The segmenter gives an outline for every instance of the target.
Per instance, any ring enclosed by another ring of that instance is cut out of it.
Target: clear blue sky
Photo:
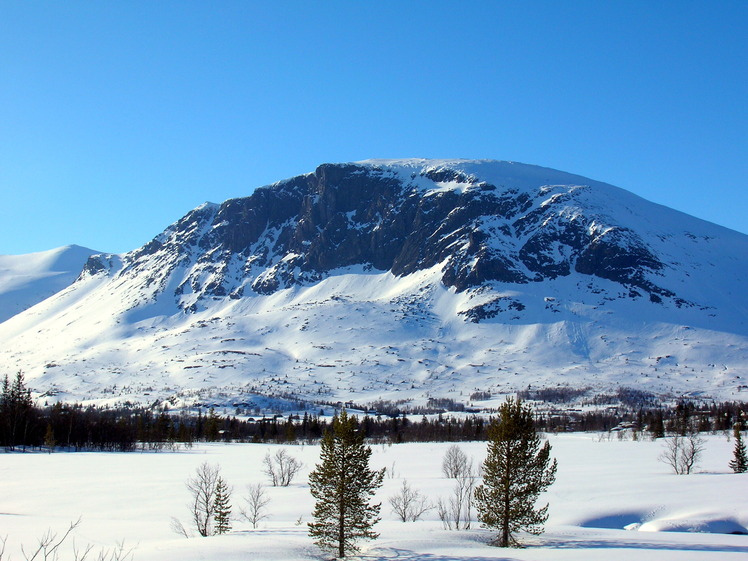
[[[136,249],[199,203],[249,195],[255,187],[314,169],[319,163],[378,158],[494,158],[544,165],[611,183],[685,212],[748,233],[748,1],[505,2],[382,1],[62,2],[0,1],[0,254],[28,253],[73,243],[112,253]]]

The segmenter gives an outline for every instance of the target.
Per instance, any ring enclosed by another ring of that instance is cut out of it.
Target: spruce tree
[[[531,408],[510,398],[500,407],[498,420],[493,420],[488,429],[488,454],[483,466],[483,484],[476,488],[474,497],[479,519],[485,527],[498,530],[497,544],[502,547],[518,544],[514,534],[522,530],[535,535],[542,533],[542,525],[547,519],[548,505],[536,510],[535,503],[539,495],[554,482],[557,462],[550,459],[550,445],[547,441],[542,445],[536,429]]]
[[[27,434],[31,420],[33,405],[30,389],[26,386],[23,373],[19,370],[12,384],[5,375],[0,396],[0,420],[2,420],[3,439],[7,447],[12,451],[17,443],[26,446]]]
[[[735,445],[733,455],[733,460],[729,462],[729,466],[733,471],[735,473],[745,473],[748,469],[748,455],[746,450],[746,446],[742,438],[742,423],[738,422],[734,426]]]
[[[231,529],[231,519],[230,490],[224,479],[219,476],[215,489],[214,512],[214,533],[218,535],[228,533]]]
[[[384,475],[384,469],[377,471],[369,468],[371,449],[364,445],[363,435],[355,418],[350,418],[344,410],[333,418],[332,428],[324,434],[321,444],[321,461],[309,475],[310,490],[316,501],[313,513],[314,521],[308,524],[309,534],[321,548],[337,549],[339,558],[345,557],[347,553],[356,550],[356,542],[361,539],[374,539],[379,536],[371,529],[380,520],[379,515],[381,504],[371,504],[370,499],[381,485]]]
[[[44,443],[48,450],[48,453],[51,453],[54,448],[56,444],[56,439],[55,441],[54,432],[51,423],[48,423],[47,426],[44,439]]]

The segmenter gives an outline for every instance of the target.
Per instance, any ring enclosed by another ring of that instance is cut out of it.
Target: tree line
[[[101,407],[62,403],[41,407],[35,404],[20,371],[13,380],[4,377],[0,398],[0,445],[9,451],[21,448],[116,451],[130,451],[143,448],[155,450],[205,441],[269,442],[280,443],[320,441],[331,422],[317,414],[306,412],[302,415],[272,415],[256,418],[248,418],[217,414],[214,409],[175,413],[159,407]],[[699,404],[683,401],[672,407],[610,407],[604,410],[582,411],[549,408],[533,414],[537,430],[545,432],[628,430],[658,438],[670,434],[685,434],[689,432],[728,431],[748,413],[746,404],[738,402]],[[360,414],[360,430],[364,438],[372,442],[478,441],[487,439],[487,429],[493,412],[479,414],[463,413],[455,417],[447,412],[419,417],[390,410],[390,413]]]

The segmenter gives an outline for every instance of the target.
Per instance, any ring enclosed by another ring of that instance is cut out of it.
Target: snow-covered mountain
[[[73,283],[80,274],[89,257],[99,252],[75,245],[69,245],[52,250],[24,255],[0,255],[0,323],[42,301]]]
[[[748,374],[748,237],[649,202],[616,187],[547,168],[500,161],[374,160],[348,164],[324,164],[311,173],[254,190],[252,196],[198,207],[141,248],[126,254],[92,256],[76,282],[33,308],[0,324],[0,362],[8,371],[23,370],[34,388],[70,399],[169,400],[176,405],[192,401],[258,404],[262,395],[324,401],[412,400],[423,404],[430,396],[468,402],[475,391],[498,393],[539,386],[589,387],[601,393],[625,386],[664,395],[706,395],[721,399],[740,399]]]

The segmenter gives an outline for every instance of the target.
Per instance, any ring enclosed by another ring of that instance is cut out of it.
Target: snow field
[[[510,559],[523,560],[654,560],[703,561],[748,558],[748,536],[710,533],[744,531],[748,525],[748,475],[733,475],[727,466],[734,445],[723,435],[708,435],[703,460],[693,475],[676,477],[659,458],[662,442],[608,440],[592,434],[565,434],[549,437],[559,466],[556,483],[540,499],[551,504],[546,533],[538,537],[527,536],[525,549],[500,550],[486,544],[494,535],[476,522],[470,531],[445,531],[434,510],[415,523],[402,523],[392,514],[387,498],[397,493],[404,480],[434,501],[448,497],[454,485],[441,474],[441,460],[450,443],[373,445],[372,468],[387,467],[387,474],[377,497],[382,503],[379,540],[363,543],[361,559],[421,561]],[[184,484],[202,462],[218,464],[234,491],[232,501],[234,513],[238,513],[247,484],[267,481],[261,471],[263,457],[279,446],[259,444],[204,444],[180,452],[110,453],[17,453],[0,455],[0,536],[7,536],[6,559],[23,559],[19,546],[30,547],[48,529],[62,534],[70,522],[82,517],[73,539],[78,547],[91,543],[97,548],[112,548],[123,539],[136,561],[220,559],[306,560],[330,558],[313,545],[305,530],[314,504],[305,479],[320,457],[318,445],[287,446],[289,453],[306,464],[299,477],[287,488],[268,487],[270,516],[254,531],[248,523],[236,519],[232,533],[224,536],[184,539],[170,529],[171,517],[177,517],[189,528],[188,494]],[[485,442],[459,444],[478,466],[485,456]],[[72,559],[72,539],[62,557]]]

